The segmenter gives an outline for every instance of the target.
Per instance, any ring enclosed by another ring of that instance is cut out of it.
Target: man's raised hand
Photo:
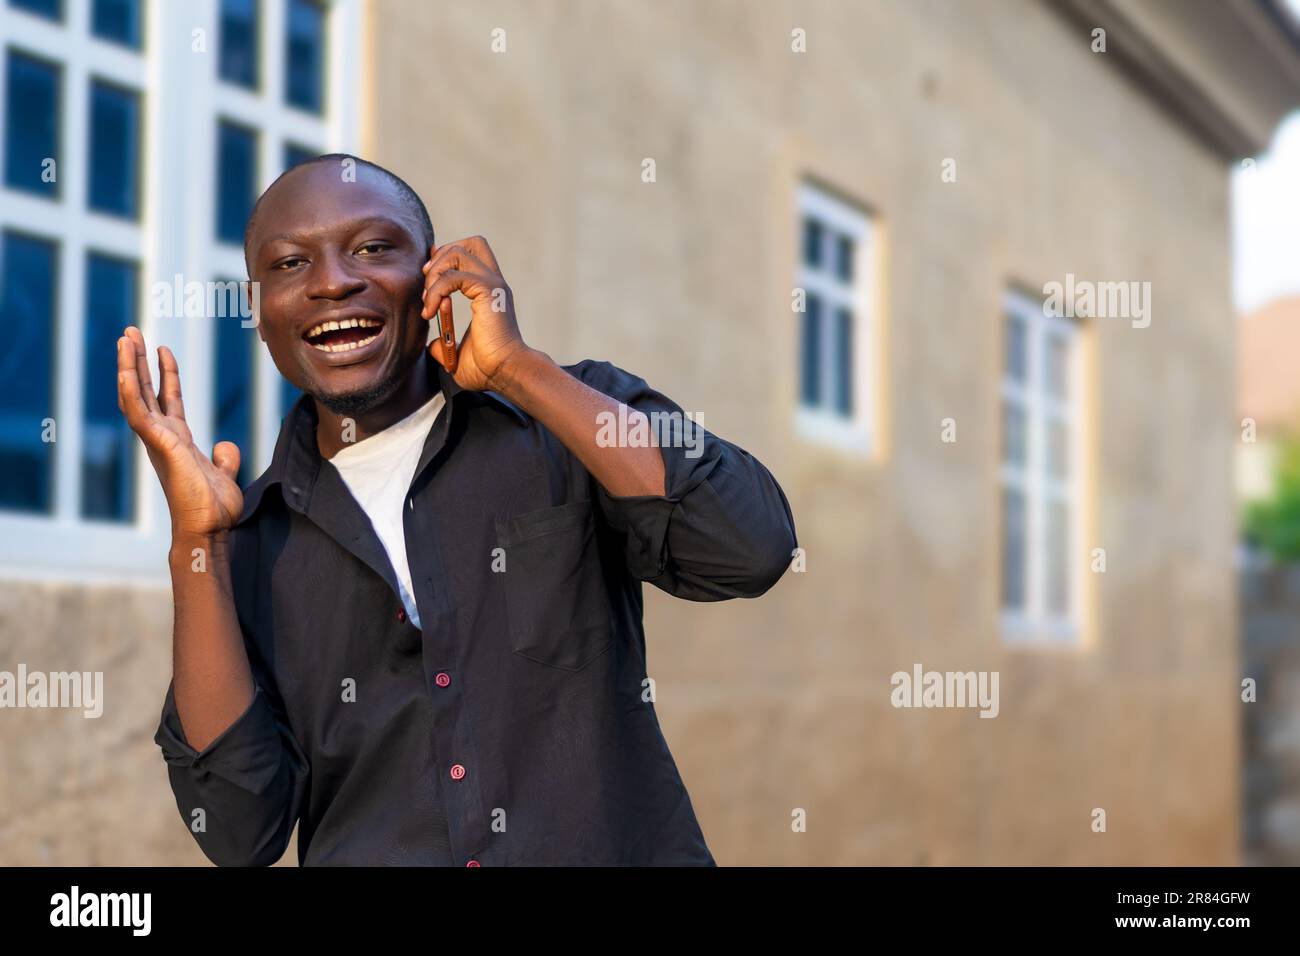
[[[131,325],[117,341],[118,381],[118,405],[131,428],[140,438],[163,487],[171,515],[173,535],[215,535],[229,530],[242,514],[243,495],[235,479],[240,463],[240,450],[232,441],[217,442],[211,459],[196,446],[185,419],[178,368],[174,354],[165,345],[158,348],[161,387],[154,396],[144,338],[139,329]]]

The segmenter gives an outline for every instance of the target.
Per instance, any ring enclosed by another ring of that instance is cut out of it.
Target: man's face
[[[359,414],[382,403],[397,390],[419,358],[428,340],[429,324],[421,318],[422,266],[429,256],[413,212],[403,203],[397,187],[386,177],[358,164],[355,181],[345,182],[336,163],[324,162],[305,166],[285,176],[261,202],[248,246],[250,278],[260,283],[260,334],[282,376],[338,414]]]

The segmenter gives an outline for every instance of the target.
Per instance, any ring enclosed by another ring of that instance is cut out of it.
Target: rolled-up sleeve
[[[256,682],[254,696],[245,712],[200,752],[194,749],[184,736],[174,698],[174,681],[169,685],[155,739],[166,761],[169,780],[181,815],[204,854],[217,866],[264,866],[274,864],[285,852],[306,791],[309,766],[282,713],[262,684],[264,676]]]
[[[701,602],[759,596],[772,587],[790,565],[797,543],[793,516],[786,495],[769,471],[744,449],[707,431],[700,415],[688,415],[678,404],[648,385],[645,380],[610,363],[585,360],[569,370],[590,387],[649,416],[651,433],[665,464],[665,494],[657,496],[613,496],[593,477],[593,498],[606,525],[625,536],[626,564],[631,575],[678,597]]]

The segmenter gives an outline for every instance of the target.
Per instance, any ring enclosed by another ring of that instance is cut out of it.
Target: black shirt
[[[788,567],[797,542],[788,501],[769,471],[744,450],[687,421],[676,445],[662,444],[666,495],[613,497],[549,430],[497,393],[465,391],[434,361],[425,361],[446,399],[426,442],[407,496],[404,540],[423,631],[407,620],[391,563],[367,516],[316,446],[316,405],[304,395],[284,419],[270,467],[245,490],[244,511],[229,535],[234,600],[256,687],[249,709],[200,753],[186,743],[169,685],[157,734],[180,813],[204,853],[217,865],[268,865],[281,858],[296,822],[300,865],[715,865],[649,698],[641,582],[688,600],[711,601],[763,595]],[[640,378],[606,362],[586,360],[563,368],[592,388],[646,413],[683,411]]]

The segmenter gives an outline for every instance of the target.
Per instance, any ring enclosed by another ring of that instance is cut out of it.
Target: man
[[[158,348],[159,390],[154,394],[143,336],[132,326],[118,342],[119,404],[161,479],[172,521],[171,570],[175,604],[174,669],[157,734],[180,813],[206,856],[219,865],[268,865],[281,857],[297,822],[300,865],[715,864],[657,721],[646,665],[641,583],[699,602],[762,595],[781,576],[797,543],[785,494],[750,454],[686,422],[679,442],[610,441],[610,423],[622,415],[626,434],[679,407],[634,375],[603,361],[559,366],[520,336],[512,295],[493,253],[481,236],[436,246],[427,210],[409,186],[391,172],[354,157],[330,154],[289,169],[262,195],[250,218],[244,249],[251,281],[259,284],[258,332],[280,372],[305,393],[284,420],[270,467],[242,492],[235,482],[241,450],[219,441],[208,459],[186,426],[176,358],[167,347]],[[458,291],[469,299],[473,316],[456,350],[449,297]],[[433,320],[449,334],[428,345]]]

